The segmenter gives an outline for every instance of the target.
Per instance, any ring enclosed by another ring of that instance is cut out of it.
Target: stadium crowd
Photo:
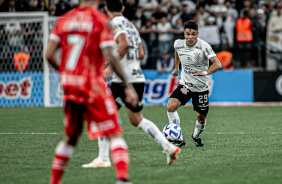
[[[199,37],[208,33],[215,34],[208,38],[214,38],[216,43],[210,43],[216,52],[224,51],[232,62],[227,65],[226,68],[250,68],[260,70],[282,70],[281,50],[276,53],[270,53],[269,58],[267,54],[266,39],[268,29],[282,35],[282,2],[278,0],[186,0],[124,0],[125,9],[123,15],[135,24],[144,41],[145,53],[147,56],[141,63],[143,69],[155,69],[160,66],[170,66],[169,64],[161,65],[157,61],[161,59],[166,52],[173,56],[173,44],[175,39],[183,39],[183,23],[188,20],[193,20],[197,22],[200,29],[200,33]],[[48,11],[50,16],[59,16],[72,9],[78,6],[79,0],[0,0],[0,12],[18,12],[41,11]],[[27,24],[19,26],[14,24],[14,29],[7,25],[1,27],[3,34],[11,34],[8,30],[16,29],[20,32],[28,31],[30,25]],[[29,34],[24,34],[25,40],[35,36],[36,31]],[[101,0],[99,9],[104,12],[104,1]],[[27,49],[32,49],[32,47],[27,45]],[[268,64],[268,60],[275,60]]]

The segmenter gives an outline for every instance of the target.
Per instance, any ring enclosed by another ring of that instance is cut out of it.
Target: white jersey
[[[123,70],[123,72],[128,82],[131,83],[145,82],[145,78],[143,73],[142,72],[140,64],[140,61],[138,53],[138,44],[142,42],[141,39],[140,35],[138,31],[134,25],[127,19],[123,16],[117,16],[112,19],[111,23],[113,27],[114,33],[114,37],[115,41],[116,39],[120,34],[125,33],[128,39],[130,46],[126,54],[123,59],[119,62]],[[122,82],[118,76],[114,73],[113,75],[112,82],[114,82],[118,83]]]
[[[208,76],[193,76],[193,72],[195,71],[199,71],[203,72],[207,70],[209,67],[209,59],[212,57],[216,57],[216,55],[209,44],[206,42],[198,38],[197,43],[193,46],[190,47],[186,45],[186,41],[185,39],[181,40],[179,39],[174,42],[174,48],[176,51],[180,59],[181,65],[182,66],[180,84],[184,85],[190,90],[193,92],[201,92],[209,90],[209,83]]]

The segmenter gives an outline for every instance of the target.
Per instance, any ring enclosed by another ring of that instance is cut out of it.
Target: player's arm
[[[142,42],[138,44],[138,51],[139,59],[143,59],[144,57],[144,51],[143,47]]]
[[[212,64],[209,68],[209,69],[203,72],[199,71],[194,71],[194,74],[192,75],[197,76],[203,76],[214,73],[215,72],[222,68],[222,65],[218,58],[215,56],[214,56],[209,59],[212,63]]]
[[[55,54],[57,49],[59,48],[59,43],[54,40],[49,40],[47,46],[46,53],[45,51],[45,56],[48,62],[57,70],[59,69],[59,67],[57,63]]]
[[[173,77],[177,77],[179,72],[179,69],[180,59],[176,51],[176,49],[174,53],[175,59],[175,67],[172,73]]]
[[[110,65],[113,70],[123,82],[124,88],[125,86],[125,91],[126,97],[125,101],[129,103],[133,106],[136,107],[138,102],[138,98],[136,93],[134,89],[131,85],[127,83],[126,79],[123,74],[122,70],[119,64],[120,57],[115,53],[114,52],[112,47],[106,47],[102,49],[103,56],[106,57],[104,58],[110,62]]]
[[[130,46],[128,39],[125,33],[121,33],[116,39],[115,41],[118,43],[117,53],[119,54],[120,58],[123,58],[126,54]]]

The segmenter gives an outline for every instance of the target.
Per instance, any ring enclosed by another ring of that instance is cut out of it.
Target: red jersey
[[[85,7],[83,8],[79,7],[60,17],[55,24],[49,39],[59,42],[61,49],[61,63],[59,68],[60,78],[64,91],[64,101],[70,100],[79,103],[92,102],[96,96],[104,96],[107,90],[108,92],[107,86],[103,78],[102,74],[104,67],[104,60],[101,49],[105,47],[114,45],[113,34],[112,30],[109,27],[109,21],[105,14],[92,7]]]

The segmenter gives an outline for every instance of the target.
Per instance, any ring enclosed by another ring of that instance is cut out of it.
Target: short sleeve
[[[216,57],[216,55],[212,48],[211,47],[208,43],[204,43],[203,46],[203,51],[206,57],[209,59],[212,57]]]
[[[114,40],[116,40],[116,39],[120,34],[125,33],[126,35],[126,30],[123,28],[122,23],[118,21],[114,22],[112,20],[111,24],[112,23],[114,34]]]
[[[49,39],[57,42],[60,43],[61,39],[60,24],[61,20],[60,22],[61,19],[59,18],[56,22],[54,26],[50,35]]]
[[[177,50],[181,47],[181,41],[182,40],[179,39],[175,40],[174,45],[174,49]]]
[[[100,40],[99,47],[102,49],[109,46],[114,46],[115,43],[113,37],[113,32],[111,28],[111,24],[106,20],[102,22],[102,24],[100,36]]]

